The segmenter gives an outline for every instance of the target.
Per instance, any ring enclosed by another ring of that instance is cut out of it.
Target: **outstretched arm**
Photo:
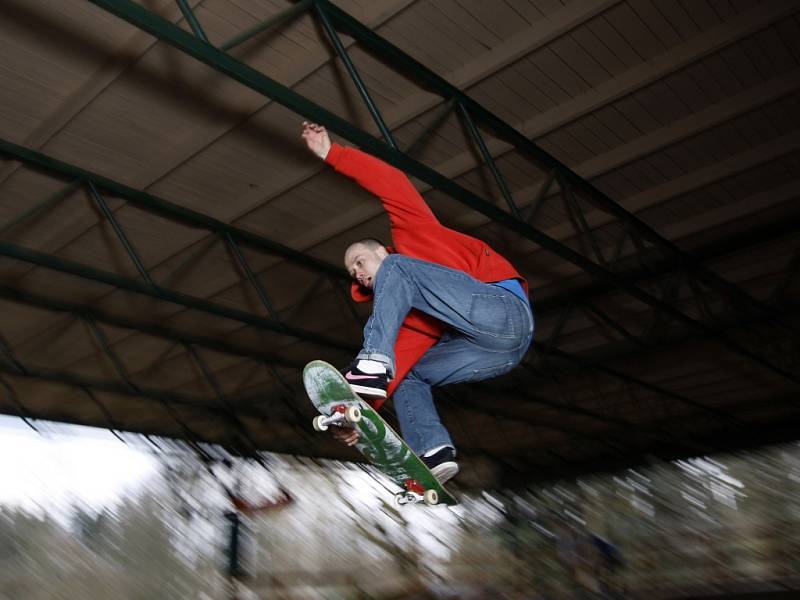
[[[390,218],[393,226],[402,227],[415,227],[424,222],[437,221],[433,213],[406,175],[402,171],[371,155],[354,148],[332,144],[325,128],[316,124],[304,122],[302,136],[308,147],[315,155],[329,163],[338,172],[352,178],[366,190],[379,197]]]

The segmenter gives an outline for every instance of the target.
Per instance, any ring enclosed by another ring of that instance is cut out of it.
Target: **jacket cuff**
[[[332,143],[331,147],[325,159],[326,163],[335,168],[342,158],[346,151],[346,148],[336,143]]]

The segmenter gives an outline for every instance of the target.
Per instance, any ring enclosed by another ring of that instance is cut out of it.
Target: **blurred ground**
[[[29,432],[25,438],[26,460],[7,451],[1,459],[5,502],[0,507],[0,600],[78,599],[277,599],[504,598],[513,599],[631,598],[635,599],[800,598],[800,444],[795,443],[744,454],[699,458],[514,490],[493,490],[462,496],[458,508],[394,507],[389,482],[364,466],[266,454],[261,465],[231,457],[212,447],[203,461],[176,441],[124,437],[125,443],[103,439],[100,451],[64,452],[81,440],[91,449],[96,437],[70,433],[68,445],[56,429],[44,435]],[[108,443],[119,445],[113,459],[123,474],[130,464],[151,475],[130,486],[121,476],[117,497],[79,495],[92,479],[109,479],[97,460],[111,456]],[[7,492],[27,481],[26,500]],[[47,485],[47,479],[77,485],[73,490]],[[44,463],[29,462],[41,445]],[[476,466],[476,475],[491,476]],[[38,477],[43,487],[29,486]],[[74,475],[55,478],[55,471]]]

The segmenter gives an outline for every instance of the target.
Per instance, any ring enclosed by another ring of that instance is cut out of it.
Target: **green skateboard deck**
[[[374,465],[389,477],[402,491],[395,495],[399,504],[422,501],[428,504],[456,505],[457,501],[436,479],[428,468],[393,429],[363,400],[354,393],[340,372],[333,366],[323,361],[311,361],[304,369],[303,380],[308,396],[321,415],[314,420],[315,429],[324,430],[331,426],[355,427],[360,433],[355,447]]]

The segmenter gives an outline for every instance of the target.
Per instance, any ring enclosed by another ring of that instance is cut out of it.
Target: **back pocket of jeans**
[[[508,300],[503,295],[472,294],[468,315],[471,325],[480,333],[502,338],[512,338],[516,336],[509,314]]]

